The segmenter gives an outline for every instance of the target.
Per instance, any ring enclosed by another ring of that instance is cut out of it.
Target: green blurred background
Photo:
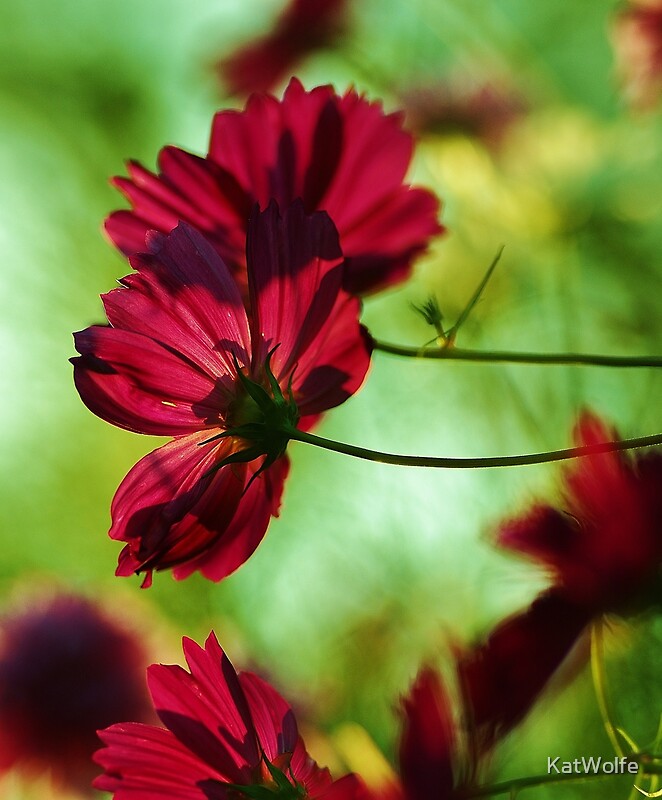
[[[212,64],[240,44],[268,29],[283,4],[269,0],[182,0],[14,2],[0,4],[0,344],[2,359],[0,482],[0,599],[6,603],[27,587],[56,583],[142,615],[163,633],[150,656],[155,662],[177,660],[182,634],[202,640],[213,626],[236,665],[260,670],[297,706],[322,760],[343,768],[332,742],[348,721],[361,724],[389,758],[394,754],[398,701],[422,661],[449,665],[450,644],[474,640],[504,615],[527,604],[546,579],[529,566],[496,553],[489,542],[499,520],[525,509],[534,497],[554,498],[560,473],[556,466],[463,472],[421,471],[370,464],[295,444],[282,512],[253,558],[220,586],[195,577],[178,584],[167,573],[155,575],[154,588],[141,592],[138,581],[113,577],[119,545],[108,540],[109,504],[118,483],[138,458],[162,442],[112,428],[89,413],[76,396],[67,359],[73,354],[71,332],[103,319],[99,298],[128,267],[101,235],[102,219],[124,203],[107,182],[132,157],[153,169],[158,149],[168,142],[204,154],[213,111],[243,103],[224,97]],[[527,108],[493,145],[461,132],[421,132],[412,177],[441,196],[447,233],[419,263],[410,283],[365,302],[364,321],[379,339],[419,345],[434,335],[409,307],[435,293],[451,322],[463,306],[501,243],[507,247],[489,288],[459,336],[466,347],[640,354],[662,352],[662,319],[659,312],[662,265],[662,121],[658,111],[634,112],[621,99],[610,38],[614,1],[497,0],[354,0],[348,33],[335,49],[314,55],[297,72],[307,86],[332,82],[340,91],[352,84],[392,110],[411,87],[491,80],[516,94]],[[588,405],[608,417],[625,437],[661,431],[660,372],[419,362],[377,354],[364,389],[324,421],[320,434],[390,451],[455,456],[496,455],[567,446],[578,409]],[[527,723],[506,742],[493,776],[544,772],[547,755],[609,754],[585,669],[559,696],[547,695]],[[662,706],[659,682],[660,620],[651,619],[618,630],[611,640],[609,670],[619,715],[638,742],[652,741]],[[527,797],[627,797],[627,781],[531,791]],[[16,800],[41,795],[22,786],[8,790]]]

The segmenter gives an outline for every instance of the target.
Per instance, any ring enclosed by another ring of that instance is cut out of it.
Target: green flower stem
[[[594,687],[597,701],[605,731],[617,756],[622,757],[624,753],[618,738],[617,730],[613,720],[607,693],[607,684],[604,660],[603,629],[603,621],[601,617],[593,623],[591,630],[591,668]]]
[[[497,363],[510,363],[548,365],[577,365],[624,368],[645,367],[662,367],[662,356],[616,356],[576,353],[540,353],[500,351],[485,351],[460,348],[452,346],[444,347],[416,347],[396,345],[374,340],[374,350],[410,358],[433,359]]]
[[[462,458],[411,456],[385,453],[331,440],[289,427],[282,431],[289,439],[309,444],[329,450],[369,461],[405,466],[458,469],[485,468],[528,465],[565,460],[611,452],[623,451],[646,446],[662,444],[662,433],[643,437],[538,453],[508,456],[472,458]]]

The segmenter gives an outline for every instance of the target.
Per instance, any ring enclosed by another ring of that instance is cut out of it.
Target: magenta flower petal
[[[175,576],[185,577],[197,568],[218,580],[229,574],[248,558],[264,535],[271,514],[276,514],[287,466],[258,477],[246,491],[248,483],[258,466],[241,464],[223,467],[210,474],[216,463],[230,452],[231,445],[226,439],[220,443],[202,444],[209,435],[205,430],[176,439],[144,457],[127,475],[113,499],[111,537],[128,543],[121,554],[117,574],[123,575],[186,564]]]
[[[254,481],[241,498],[232,519],[217,542],[199,556],[187,559],[185,563],[172,569],[174,577],[180,581],[198,569],[206,578],[218,582],[233,572],[249,558],[264,537],[270,518],[278,515],[284,483],[289,470],[289,458],[281,457]],[[254,475],[261,466],[260,460],[246,465],[246,486],[250,483]],[[241,466],[235,465],[233,471],[236,475]]]
[[[342,271],[340,267],[342,259],[334,226],[326,214],[318,213],[307,219],[302,203],[297,202],[290,207],[280,223],[277,207],[273,204],[251,223],[247,246],[248,258],[259,267],[252,271],[249,288],[252,308],[253,340],[261,345],[254,349],[258,361],[263,361],[276,342],[281,344],[272,359],[272,367],[279,380],[287,384],[294,368],[293,387],[302,415],[316,414],[344,401],[360,387],[369,366],[371,347],[368,337],[358,322],[359,303],[341,290]]]
[[[326,794],[334,784],[327,770],[320,769],[306,752],[289,705],[267,683],[248,673],[237,674],[211,632],[203,649],[190,640],[183,640],[189,672],[177,666],[154,665],[149,670],[149,683],[156,708],[165,728],[125,723],[99,732],[105,746],[94,758],[107,772],[94,783],[97,788],[114,792],[116,800],[154,800],[158,797],[199,800],[229,800],[227,784],[247,786],[274,785],[265,758],[291,780],[302,785],[311,800],[359,800],[360,780],[340,780],[342,792]]]
[[[180,225],[168,238],[152,238],[152,254],[137,256],[132,261],[138,272],[124,278],[124,286],[102,297],[111,328],[94,326],[75,335],[75,344],[82,357],[73,359],[75,381],[82,398],[92,411],[113,424],[138,432],[160,435],[177,435],[201,428],[201,422],[216,423],[233,397],[227,387],[236,379],[232,355],[245,364],[250,343],[246,313],[237,286],[213,249],[193,230]]]
[[[251,95],[243,112],[220,111],[214,118],[208,157],[203,159],[172,147],[162,150],[157,175],[132,162],[129,166],[129,177],[114,180],[133,206],[133,211],[117,211],[107,219],[106,229],[112,241],[126,254],[142,250],[148,229],[169,232],[181,218],[205,233],[244,287],[246,266],[244,245],[248,219],[255,202],[265,209],[272,198],[284,209],[300,197],[307,212],[326,210],[336,225],[346,262],[345,287],[354,294],[375,291],[402,280],[409,272],[412,259],[425,248],[431,237],[443,231],[437,221],[439,201],[427,190],[410,188],[403,182],[412,154],[412,137],[402,129],[400,115],[385,115],[380,104],[368,102],[352,90],[340,97],[327,85],[308,92],[293,78],[280,101],[269,95]]]
[[[357,347],[357,336],[355,324],[357,317],[358,301],[349,295],[338,300],[329,317],[329,322],[311,344],[309,354],[318,351],[317,361],[321,366],[314,366],[314,360],[310,358],[310,370],[306,376],[303,370],[295,372],[294,386],[299,400],[299,409],[302,415],[298,427],[305,430],[310,429],[321,412],[340,405],[359,390],[367,373],[373,342],[365,328],[359,325],[358,334],[362,340],[362,346]]]
[[[210,377],[191,367],[190,363],[155,341],[129,331],[95,326],[75,334],[75,345],[81,356],[73,359],[76,388],[90,410],[98,416],[119,427],[140,433],[158,435],[179,435],[200,429],[201,417],[218,417],[218,408],[214,408],[213,399],[217,393],[215,383]]]
[[[204,650],[189,639],[183,639],[183,646],[190,673],[178,666],[152,665],[148,671],[148,682],[157,712],[162,722],[184,746],[202,761],[213,765],[227,783],[249,784],[252,780],[252,771],[259,765],[261,758],[258,741],[246,698],[233,667],[213,635],[207,639]]]
[[[114,793],[115,800],[212,800],[226,800],[227,792],[221,787],[224,776],[193,754],[168,730],[148,725],[128,722],[114,725],[98,733],[105,747],[96,753],[95,760],[106,772],[94,780],[93,786],[102,791]],[[219,781],[216,793],[210,792],[207,784],[211,781]]]
[[[174,568],[175,578],[183,578],[197,570],[214,581],[224,578],[247,560],[264,536],[271,516],[277,515],[288,463],[283,454],[287,440],[280,428],[256,442],[255,431],[266,424],[264,414],[245,386],[246,379],[268,394],[286,397],[287,425],[293,425],[301,413],[304,430],[312,426],[321,412],[344,401],[360,387],[369,366],[371,342],[358,321],[359,302],[342,290],[342,260],[336,230],[324,211],[308,215],[298,200],[281,216],[274,200],[263,213],[255,207],[250,220],[247,253],[248,307],[222,259],[198,231],[183,223],[168,235],[148,235],[151,252],[131,258],[136,272],[124,278],[122,287],[103,296],[110,327],[94,326],[75,335],[80,356],[73,359],[76,385],[87,407],[111,423],[138,432],[177,436],[175,440],[144,457],[125,478],[113,499],[111,537],[127,543],[120,556],[117,575],[145,572],[148,586],[154,569]],[[276,390],[267,375],[267,360],[278,385]]]
[[[290,707],[276,691],[258,676],[250,673],[243,673],[239,678],[242,690],[246,698],[257,737],[267,758],[271,763],[275,762],[279,755],[287,753],[293,753],[299,739],[296,721]]]

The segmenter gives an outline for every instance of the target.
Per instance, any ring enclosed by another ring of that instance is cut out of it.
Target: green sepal
[[[207,477],[226,465],[253,461],[261,456],[266,456],[265,461],[246,487],[246,491],[254,479],[284,454],[290,438],[290,431],[294,430],[300,416],[293,395],[291,374],[287,391],[289,399],[285,397],[271,368],[270,362],[276,347],[268,353],[264,365],[264,369],[273,397],[269,393],[263,386],[244,375],[235,356],[233,356],[238,378],[247,394],[255,404],[260,418],[231,427],[200,442],[200,446],[229,437],[234,437],[245,440],[249,445],[243,449],[229,455],[215,464],[203,476]]]
[[[294,784],[280,769],[270,762],[265,757],[264,761],[275,785],[271,787],[260,785],[250,785],[246,786],[228,783],[227,787],[253,800],[299,800],[306,797],[306,791],[303,785],[294,780]]]
[[[427,300],[420,305],[411,303],[411,308],[416,312],[421,315],[427,324],[433,326],[441,336],[443,332],[443,316],[436,296],[430,296]]]

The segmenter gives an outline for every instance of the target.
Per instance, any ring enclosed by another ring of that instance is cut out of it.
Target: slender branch
[[[452,344],[458,331],[470,314],[488,283],[496,267],[499,262],[504,249],[503,244],[498,250],[479,285],[474,293],[452,327],[447,333],[446,338]]]
[[[501,363],[510,363],[548,365],[576,365],[623,368],[648,367],[662,367],[662,356],[617,356],[577,353],[544,353],[509,351],[473,350],[451,346],[445,347],[432,347],[424,346],[420,348],[393,344],[374,340],[373,345],[375,350],[395,355],[412,358]]]
[[[292,428],[288,428],[282,432],[291,439],[354,457],[375,462],[406,466],[459,469],[476,468],[487,468],[528,465],[565,460],[611,452],[623,451],[646,446],[662,444],[662,433],[649,436],[552,451],[529,454],[494,457],[462,458],[413,456],[392,454],[368,449],[328,439]]]
[[[612,716],[607,695],[606,678],[604,663],[603,628],[603,620],[600,618],[593,623],[591,630],[591,668],[596,697],[605,730],[615,752],[619,757],[623,756],[623,750],[618,739],[617,729],[612,720]]]

